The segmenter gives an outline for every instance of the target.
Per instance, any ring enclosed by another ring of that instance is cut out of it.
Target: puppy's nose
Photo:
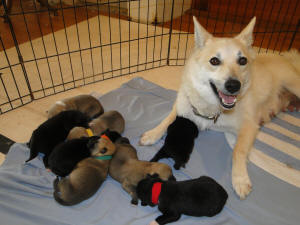
[[[233,94],[239,91],[241,87],[241,84],[239,80],[233,79],[228,79],[225,83],[225,89],[232,94]]]

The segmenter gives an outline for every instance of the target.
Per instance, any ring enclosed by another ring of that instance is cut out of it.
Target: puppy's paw
[[[147,203],[142,201],[141,204],[141,206],[147,206]]]
[[[151,221],[149,225],[160,225],[155,221],[157,220],[152,220],[154,221]]]
[[[251,192],[252,188],[252,185],[250,180],[248,176],[249,175],[236,175],[232,177],[232,184],[235,191],[240,198],[241,199],[245,199],[247,195]]]
[[[174,167],[175,170],[179,170],[181,166],[181,165],[175,163],[173,167]]]
[[[131,202],[131,204],[136,205],[138,205],[138,200],[136,199],[132,199]]]
[[[154,128],[154,129],[148,131],[143,134],[140,139],[139,144],[142,145],[151,145],[155,143],[160,139],[162,135]]]

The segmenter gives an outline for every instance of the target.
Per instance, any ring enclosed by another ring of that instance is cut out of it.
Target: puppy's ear
[[[159,178],[159,174],[155,173],[149,176],[152,178]]]
[[[88,143],[87,144],[87,148],[90,149],[94,147],[94,146],[98,141],[100,137],[98,136],[92,136],[91,138],[90,136]]]
[[[253,17],[249,24],[244,28],[240,34],[235,37],[237,39],[248,47],[250,47],[253,43],[253,32],[256,21],[256,17]]]
[[[130,144],[130,143],[129,139],[125,137],[122,137],[118,139],[117,142],[118,143],[123,143]]]
[[[193,16],[194,26],[194,31],[195,47],[201,49],[203,48],[208,39],[212,38],[213,36],[203,28],[197,20],[195,16]]]
[[[159,176],[159,174],[157,173],[155,173],[151,176],[154,178],[158,178]]]
[[[106,134],[107,135],[110,131],[108,127],[107,129],[102,132],[101,135]]]

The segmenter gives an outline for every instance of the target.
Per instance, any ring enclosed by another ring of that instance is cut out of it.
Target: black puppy
[[[181,216],[181,214],[198,217],[203,216],[211,217],[221,212],[227,200],[228,196],[227,192],[216,181],[209,177],[203,176],[199,178],[185,181],[162,181],[157,174],[149,175],[138,183],[137,188],[137,195],[141,200],[143,205],[148,205],[152,206],[158,205],[158,209],[164,214],[155,219],[151,224],[155,224],[155,222],[161,225],[177,221]]]
[[[61,143],[56,146],[53,150],[49,157],[48,161],[49,169],[55,174],[59,176],[64,177],[70,174],[75,167],[78,162],[82,160],[91,156],[93,151],[97,152],[97,144],[100,137],[98,136],[93,136],[91,137],[84,137],[76,139],[69,140]]]
[[[49,157],[48,164],[51,171],[55,174],[59,176],[64,177],[70,174],[77,164],[78,162],[99,152],[103,154],[108,150],[105,146],[103,148],[103,143],[99,142],[99,136],[93,136],[91,137],[82,137],[78,139],[71,139],[61,143],[55,147]],[[106,130],[106,131],[102,133],[101,138],[106,138],[113,142],[122,137],[118,132]]]
[[[30,157],[26,162],[30,161],[37,156],[39,152],[45,154],[43,161],[46,168],[48,167],[48,158],[50,154],[56,145],[64,141],[68,134],[71,129],[77,126],[81,126],[87,128],[89,127],[88,123],[91,119],[86,115],[79,111],[72,110],[68,111],[64,111],[49,119],[40,125],[37,129],[33,131],[31,138],[28,145],[30,149]]]
[[[164,145],[163,146],[150,161],[153,162],[157,161],[163,158],[173,158],[175,162],[174,167],[177,171],[181,167],[185,167],[185,165],[188,161],[194,146],[194,140],[198,135],[198,129],[196,125],[190,120],[182,117],[177,116],[175,121],[168,127]]]

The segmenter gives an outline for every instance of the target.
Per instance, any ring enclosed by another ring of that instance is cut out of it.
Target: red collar
[[[152,199],[151,199],[153,204],[157,205],[158,203],[159,196],[161,192],[161,188],[162,184],[161,182],[157,182],[153,184],[152,189]]]

